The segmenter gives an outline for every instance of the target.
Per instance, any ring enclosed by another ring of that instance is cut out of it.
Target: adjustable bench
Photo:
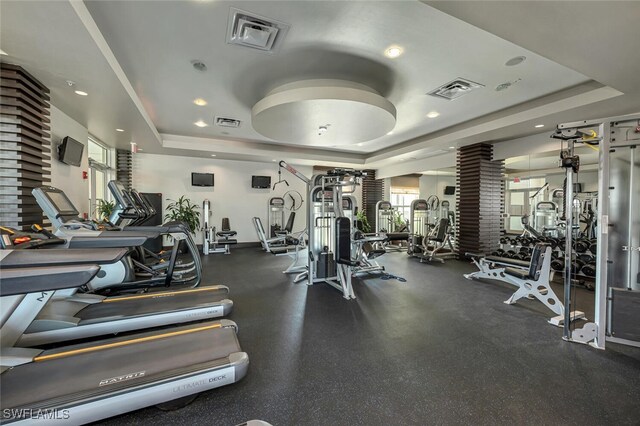
[[[479,255],[467,254],[480,271],[464,275],[468,280],[485,278],[502,281],[519,287],[504,304],[514,304],[520,299],[524,297],[531,299],[536,298],[557,315],[549,320],[552,325],[561,326],[564,319],[564,306],[551,287],[549,278],[551,271],[552,249],[547,243],[537,243],[533,250],[530,262],[493,256],[483,257]],[[571,320],[584,319],[584,313],[579,311],[573,311]]]

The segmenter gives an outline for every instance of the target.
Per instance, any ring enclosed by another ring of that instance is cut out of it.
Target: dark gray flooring
[[[453,260],[444,265],[421,264],[402,253],[388,254],[379,259],[391,273],[407,278],[407,283],[374,279],[354,283],[357,301],[345,301],[338,291],[326,285],[295,285],[282,272],[289,259],[261,253],[257,248],[234,249],[231,255],[211,255],[205,258],[206,282],[229,285],[235,305],[231,318],[239,324],[239,339],[251,362],[249,373],[242,382],[203,394],[189,406],[174,412],[161,412],[153,407],[108,420],[109,424],[137,424],[234,425],[256,417],[276,425],[505,424],[640,424],[640,350],[614,345],[603,351],[561,340],[561,330],[545,323],[550,313],[537,301],[525,301],[511,307],[502,303],[514,290],[500,282],[474,282],[463,279],[462,273],[474,270],[474,266]],[[582,290],[578,296],[578,310],[592,304],[593,294]]]

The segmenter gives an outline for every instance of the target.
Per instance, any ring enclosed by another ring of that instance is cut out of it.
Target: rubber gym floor
[[[468,281],[461,274],[475,270],[474,265],[452,259],[445,264],[422,264],[403,253],[390,253],[378,258],[388,272],[407,278],[407,283],[376,278],[353,281],[357,300],[347,302],[336,289],[324,284],[310,286],[292,283],[292,277],[282,274],[290,259],[266,254],[255,248],[238,248],[229,255],[211,255],[204,257],[205,272],[204,283],[228,285],[235,308],[230,318],[239,325],[239,339],[251,362],[249,372],[241,382],[202,394],[190,406],[168,413],[152,407],[105,421],[111,425],[143,424],[236,425],[251,419],[261,419],[276,425],[508,424],[640,424],[640,350],[608,343],[606,352],[561,340],[562,330],[546,323],[551,314],[540,302],[524,300],[513,306],[502,304],[515,288],[497,281]],[[578,289],[577,308],[592,316],[593,293]]]

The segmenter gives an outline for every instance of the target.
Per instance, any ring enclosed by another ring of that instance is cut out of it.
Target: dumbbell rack
[[[534,238],[524,237],[527,241],[523,244],[519,236],[503,236],[500,240],[500,251],[493,252],[492,255],[520,260],[529,261],[533,245],[540,241]],[[581,255],[589,255],[593,259],[588,263],[583,261],[575,275],[577,277],[574,284],[578,285],[590,290],[594,290],[595,280],[595,273],[593,276],[584,274],[582,270],[585,265],[590,264],[595,265],[595,255],[588,247],[587,250],[578,254],[578,260]],[[563,244],[557,244],[552,250],[553,259],[563,260],[564,256]],[[553,260],[550,281],[554,280],[556,272],[562,272],[564,265],[554,268]]]

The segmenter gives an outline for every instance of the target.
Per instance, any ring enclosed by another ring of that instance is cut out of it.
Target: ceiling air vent
[[[479,88],[484,87],[484,85],[477,83],[462,78],[458,78],[428,93],[429,95],[449,100],[453,100],[471,92],[473,90]]]
[[[241,121],[236,119],[227,118],[221,117],[215,117],[215,124],[218,126],[223,127],[236,128],[240,127]]]
[[[227,43],[246,47],[270,53],[277,51],[289,28],[289,24],[274,20],[230,7],[230,12],[226,39]]]

